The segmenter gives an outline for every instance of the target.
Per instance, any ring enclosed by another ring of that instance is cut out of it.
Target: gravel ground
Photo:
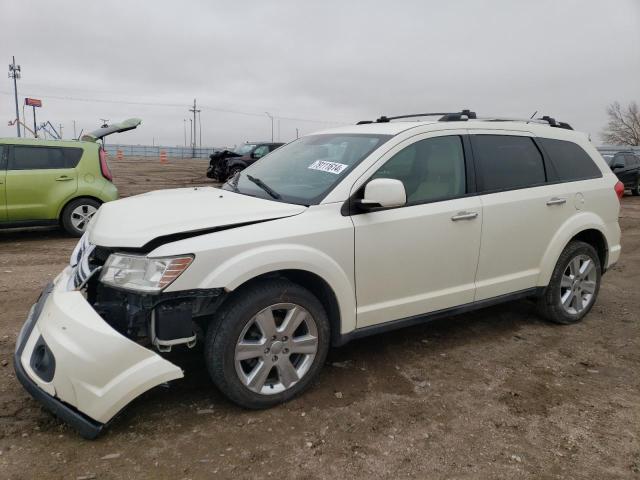
[[[583,323],[571,326],[550,325],[539,320],[530,302],[519,301],[363,340],[332,350],[323,373],[310,391],[290,403],[265,411],[245,411],[229,403],[209,382],[200,350],[175,352],[171,359],[185,368],[186,377],[167,388],[155,388],[132,403],[97,441],[86,441],[49,414],[25,393],[13,374],[12,357],[16,335],[43,285],[63,268],[76,241],[55,230],[0,231],[0,477],[14,479],[49,478],[281,478],[536,478],[579,478],[583,479],[640,478],[640,198],[624,197],[622,210],[623,252],[619,265],[605,275],[597,304]],[[170,186],[206,185],[205,161],[172,161],[167,165],[138,158],[111,162],[122,196]]]

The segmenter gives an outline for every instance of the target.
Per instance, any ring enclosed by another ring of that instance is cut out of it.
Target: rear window
[[[9,163],[8,170],[27,170],[75,168],[81,159],[83,151],[81,148],[67,147],[52,147],[15,145]]]
[[[597,178],[602,176],[601,172],[587,152],[578,145],[570,141],[542,138],[538,139],[549,158],[558,176],[560,181],[572,181]]]
[[[635,167],[639,165],[640,164],[640,160],[635,155],[631,154],[627,154],[625,155],[626,165],[629,167]]]
[[[531,138],[524,136],[492,135],[472,135],[473,151],[479,168],[478,179],[480,190],[485,192],[518,189],[544,184],[546,180],[544,162],[540,152]]]

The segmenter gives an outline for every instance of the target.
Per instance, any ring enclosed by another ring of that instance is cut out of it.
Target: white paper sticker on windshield
[[[335,174],[339,174],[348,167],[348,165],[339,163],[321,160],[317,160],[307,168],[310,169],[322,171]]]

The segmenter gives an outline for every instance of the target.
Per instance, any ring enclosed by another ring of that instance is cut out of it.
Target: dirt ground
[[[520,301],[355,342],[330,352],[329,360],[315,386],[303,396],[287,404],[265,411],[245,411],[228,402],[209,382],[200,350],[176,353],[171,358],[185,369],[186,377],[167,388],[155,388],[132,403],[97,441],[86,441],[41,408],[16,381],[11,363],[16,336],[42,286],[63,268],[76,241],[55,230],[1,231],[0,239],[0,477],[14,479],[49,478],[169,478],[173,479],[230,478],[448,478],[467,479],[490,478],[581,479],[640,478],[640,217],[640,198],[627,196],[622,202],[623,254],[618,266],[605,275],[597,304],[582,324],[556,327],[537,319],[532,303]],[[210,183],[204,175],[206,161],[176,161],[163,165],[156,161],[111,161],[116,180],[123,196],[158,188]]]

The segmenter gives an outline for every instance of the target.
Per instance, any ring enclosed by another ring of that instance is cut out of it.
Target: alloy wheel
[[[70,220],[73,227],[80,231],[85,231],[87,226],[93,215],[97,212],[97,208],[92,205],[85,204],[77,206],[71,213]]]
[[[234,356],[236,373],[243,384],[252,391],[264,395],[270,395],[280,393],[290,388],[303,378],[311,368],[318,349],[318,330],[315,320],[309,312],[299,305],[291,303],[277,303],[260,311],[246,323],[236,343]]]
[[[560,289],[560,301],[563,308],[566,312],[572,315],[576,315],[580,313],[590,306],[594,299],[597,285],[597,274],[596,267],[592,258],[586,255],[578,255],[571,259],[564,272],[561,280]]]

